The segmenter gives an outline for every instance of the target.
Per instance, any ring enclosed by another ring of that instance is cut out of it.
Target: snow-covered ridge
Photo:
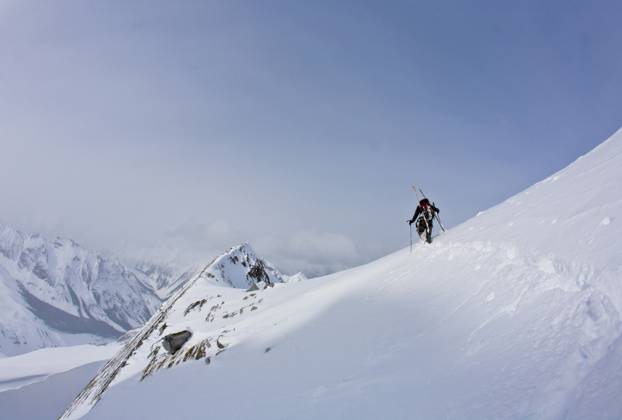
[[[64,418],[107,419],[111,418],[190,419],[208,415],[219,418],[366,419],[390,418],[411,419],[455,418],[460,419],[622,419],[622,271],[622,131],[563,170],[435,239],[432,245],[418,244],[411,254],[407,248],[363,266],[321,278],[253,291],[219,286],[230,284],[214,280],[221,270],[214,263],[176,294],[140,333],[140,340],[127,347],[91,382],[66,412]],[[166,348],[167,337],[178,340],[179,350],[170,352]],[[97,409],[88,411],[102,397]]]
[[[106,342],[114,339],[128,330],[141,326],[162,303],[144,276],[114,259],[85,249],[72,240],[59,238],[49,240],[40,235],[23,233],[0,223],[0,306],[2,310],[0,321],[0,354],[13,355],[44,347]]]
[[[279,284],[287,282],[288,278],[277,270],[268,262],[258,257],[249,244],[243,244],[231,249],[207,265],[193,278],[181,286],[148,322],[98,374],[86,387],[64,414],[63,418],[73,418],[81,416],[100,400],[110,385],[138,372],[144,378],[163,367],[170,367],[185,361],[216,356],[225,346],[225,336],[232,330],[222,327],[237,316],[242,316],[245,310],[250,313],[256,310],[263,300],[257,296],[259,292]],[[179,333],[179,323],[201,327],[205,324],[212,324],[211,331],[203,333],[197,328],[183,353],[168,354],[163,345],[163,338],[172,333]],[[148,359],[148,363],[145,367],[141,362]],[[241,300],[237,298],[248,292]]]

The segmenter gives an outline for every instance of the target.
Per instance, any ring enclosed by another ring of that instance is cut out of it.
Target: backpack
[[[432,207],[432,206],[427,198],[423,198],[425,199],[420,200],[419,205],[420,206],[422,210],[422,214],[424,214],[428,220],[432,220],[434,213]]]

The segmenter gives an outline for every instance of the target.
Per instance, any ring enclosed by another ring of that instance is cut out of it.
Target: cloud
[[[600,81],[587,100],[583,89],[567,89],[567,83],[549,85],[552,78],[538,73],[528,81],[513,62],[547,61],[551,76],[574,66],[576,81],[586,77],[584,69],[539,50],[524,49],[524,25],[513,25],[517,49],[488,70],[517,68],[518,79],[499,71],[503,78],[490,81],[486,72],[454,72],[465,65],[481,67],[479,55],[487,51],[477,41],[469,62],[452,56],[416,73],[416,55],[396,53],[413,45],[367,42],[384,39],[386,27],[351,22],[349,11],[325,15],[318,7],[267,10],[260,5],[240,7],[233,2],[197,2],[181,7],[164,2],[120,2],[113,7],[103,2],[31,2],[0,0],[0,47],[3,53],[0,111],[0,220],[23,230],[73,238],[91,249],[103,249],[122,257],[141,255],[157,260],[206,261],[240,242],[250,242],[259,253],[283,270],[322,274],[366,262],[408,244],[406,217],[412,215],[415,198],[409,183],[418,181],[442,209],[444,224],[454,225],[558,169],[594,145],[619,123],[615,65],[619,33],[593,32],[612,53],[600,55],[601,78],[588,77],[584,82]],[[521,100],[507,102],[500,87],[519,79]],[[467,31],[474,41],[483,40],[496,50],[495,39],[480,31]],[[418,53],[436,56],[439,46],[422,43]],[[523,111],[528,103],[557,113]],[[473,85],[485,102],[472,107]],[[538,145],[538,153],[523,153],[526,141]],[[583,31],[567,26],[569,36],[582,39]],[[543,103],[542,83],[555,92]],[[324,22],[327,30],[320,33],[308,22]],[[365,50],[368,64],[361,66],[357,52]],[[433,33],[439,25],[423,26]],[[292,29],[291,22],[305,23]]]
[[[347,263],[355,262],[359,257],[355,243],[348,237],[342,234],[326,232],[317,232],[306,231],[295,234],[288,242],[290,252],[294,255],[318,262],[325,262],[337,260]]]
[[[288,274],[293,274],[301,271],[310,277],[323,275],[351,267],[364,261],[354,241],[349,237],[341,233],[306,230],[298,231],[291,235],[274,233],[253,235],[238,229],[228,221],[220,219],[208,222],[186,222],[168,230],[159,239],[140,243],[128,244],[123,255],[132,260],[146,260],[164,263],[182,269],[193,264],[207,263],[216,256],[221,254],[231,247],[243,242],[249,242],[260,256],[268,260],[280,270]]]
[[[222,220],[216,220],[211,222],[185,222],[161,232],[156,232],[147,239],[142,239],[134,243],[128,243],[124,250],[124,255],[128,258],[134,260],[145,260],[164,263],[175,266],[181,269],[189,265],[200,263],[206,263],[214,257],[221,254],[232,246],[248,240],[241,231],[235,230],[229,222]]]
[[[326,274],[348,268],[361,262],[362,257],[354,241],[346,235],[340,233],[306,230],[295,233],[289,237],[281,237],[274,235],[258,237],[255,241],[257,252],[266,257],[280,269],[288,273],[302,271],[307,275],[312,277]]]

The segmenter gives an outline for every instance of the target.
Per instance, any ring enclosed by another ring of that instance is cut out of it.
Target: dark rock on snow
[[[186,330],[175,333],[169,334],[163,338],[163,346],[170,354],[174,354],[192,337],[192,332],[188,331],[189,330]]]

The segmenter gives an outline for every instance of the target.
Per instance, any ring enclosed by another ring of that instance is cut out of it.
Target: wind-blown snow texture
[[[58,238],[52,242],[39,235],[29,235],[0,224],[0,354],[7,356],[14,355],[45,347],[106,342],[118,337],[126,331],[143,325],[160,305],[161,301],[144,276],[114,260],[87,250],[70,240]]]
[[[373,419],[622,419],[622,323],[622,244],[622,131],[558,173],[437,238],[431,246],[419,244],[411,255],[407,248],[372,263],[325,277],[251,292],[216,286],[207,272],[214,273],[213,266],[186,284],[117,356],[114,364],[100,372],[65,414],[65,418],[108,419],[112,418],[189,419],[207,416],[217,418],[295,419],[342,418]],[[160,347],[164,335],[188,329],[194,334],[176,354],[170,355]]]

